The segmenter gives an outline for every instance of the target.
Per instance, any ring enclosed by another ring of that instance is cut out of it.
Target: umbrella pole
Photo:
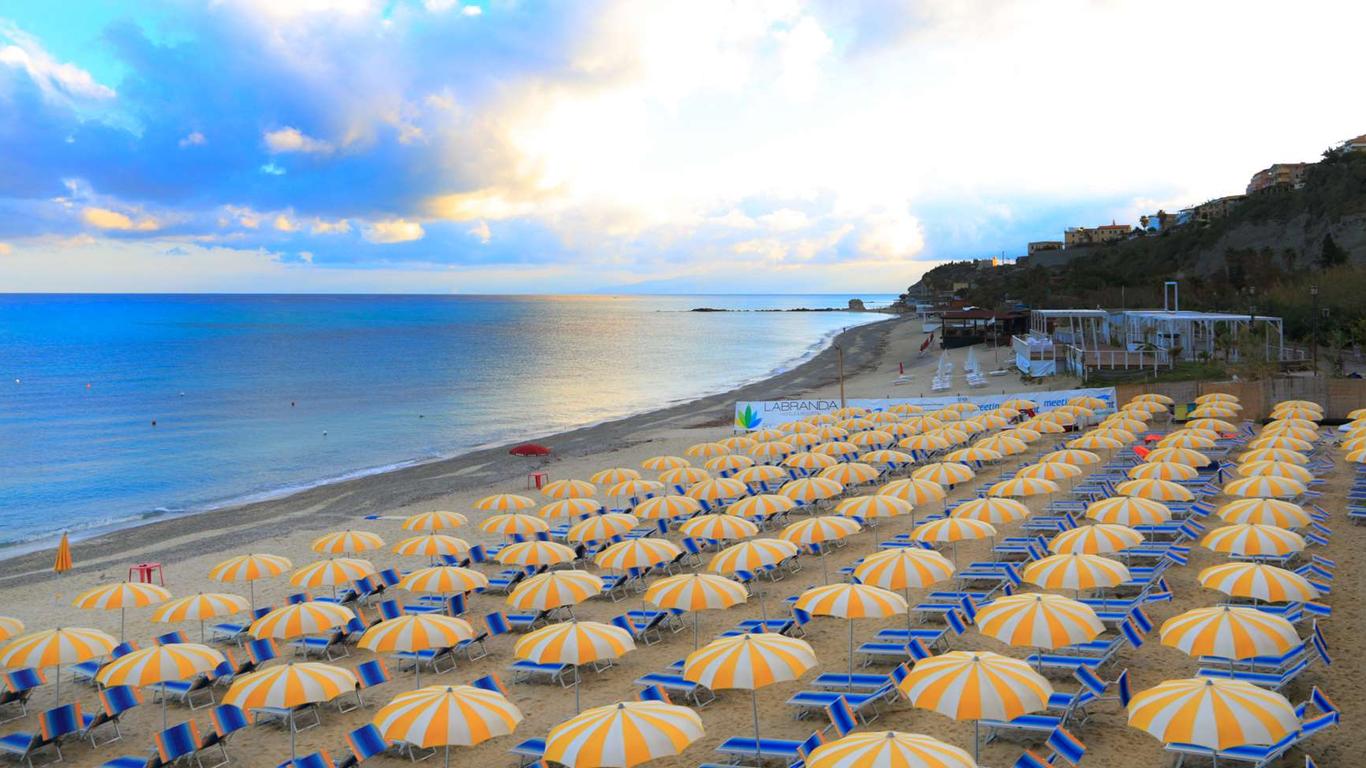
[[[415,670],[415,690],[416,690],[421,688],[420,679],[420,663],[421,661],[420,656],[416,657],[414,666]]]
[[[450,756],[449,745],[445,745],[445,768],[450,768]]]
[[[854,630],[853,619],[851,618],[847,621],[848,625],[848,636],[849,640],[848,649],[848,673],[849,677],[847,681],[849,691],[852,692],[853,685],[854,649]]]
[[[249,580],[250,602],[251,611],[252,611],[254,615],[254,580]]]
[[[825,545],[821,543],[820,558],[822,566],[823,578],[824,584],[829,585],[828,574],[828,567],[826,557]]]
[[[699,646],[699,611],[693,611],[694,617],[693,627],[694,643],[694,650],[697,650]]]
[[[163,731],[168,727],[167,700],[166,690],[163,688],[160,693],[161,693]]]
[[[291,710],[289,717],[289,724],[291,736],[291,758],[292,760],[297,758],[296,744],[296,735],[297,733],[293,710]]]
[[[978,763],[980,756],[980,720],[974,720],[974,756],[973,754],[974,763]]]
[[[580,703],[580,677],[576,668],[575,670],[575,683],[574,687],[575,695],[575,709],[576,715],[581,712]]]
[[[756,753],[756,758],[762,759],[762,751],[759,745],[760,732],[759,727],[759,718],[757,706],[757,689],[751,687],[752,712],[755,731]]]
[[[122,643],[125,639],[125,617],[126,609],[122,607],[120,609],[120,642]]]
[[[200,619],[199,623],[201,632],[200,631],[201,637],[201,643],[205,643],[205,637],[204,620]]]
[[[59,662],[56,666],[55,695],[56,699],[55,704],[60,705],[60,690],[61,670],[61,666]]]

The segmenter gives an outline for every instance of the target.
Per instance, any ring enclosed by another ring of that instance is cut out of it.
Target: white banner
[[[908,398],[868,399],[847,399],[847,405],[876,411],[885,410],[896,404],[918,405],[928,411],[942,408],[953,403],[966,402],[975,404],[983,411],[994,410],[1007,400],[1021,398],[1031,400],[1039,405],[1039,411],[1046,411],[1065,404],[1070,399],[1083,396],[1098,397],[1107,403],[1106,408],[1097,410],[1098,415],[1116,411],[1116,393],[1113,387],[1037,392]],[[734,425],[736,429],[745,431],[768,427],[839,409],[841,403],[836,399],[807,399],[803,400],[757,401],[737,401]]]

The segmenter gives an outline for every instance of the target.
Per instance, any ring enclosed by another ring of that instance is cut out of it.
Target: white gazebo
[[[1286,359],[1282,324],[1281,318],[1257,315],[1173,310],[1129,310],[1121,313],[1120,317],[1127,348],[1133,350],[1148,346],[1167,351],[1174,359],[1188,360],[1217,357],[1216,339],[1222,331],[1235,341],[1243,331],[1261,326],[1265,331],[1265,359],[1278,361]],[[1246,351],[1233,344],[1228,351],[1229,359],[1237,362]]]

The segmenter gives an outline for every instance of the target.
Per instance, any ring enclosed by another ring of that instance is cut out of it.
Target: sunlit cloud
[[[142,217],[136,220],[126,214],[120,212],[98,207],[87,207],[82,212],[82,219],[89,225],[98,229],[126,232],[153,232],[160,229],[160,223],[153,217]]]
[[[305,135],[296,128],[292,127],[286,127],[264,133],[263,140],[268,150],[273,153],[324,153],[332,151],[333,147],[330,143]]]
[[[420,223],[401,219],[387,219],[370,223],[362,227],[363,236],[369,242],[379,244],[388,244],[408,242],[423,238],[425,231]]]

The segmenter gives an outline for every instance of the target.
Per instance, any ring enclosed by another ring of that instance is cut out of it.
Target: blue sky
[[[1273,162],[1311,160],[1331,144],[1366,132],[1366,102],[1348,97],[1363,6],[1345,2],[1192,3],[1169,0],[809,0],[510,2],[506,0],[186,0],[27,2],[0,0],[0,284],[9,290],[566,292],[632,288],[655,291],[897,291],[940,260],[1021,254],[1027,240],[1059,238],[1065,225],[1134,221],[1139,214],[1241,191],[1251,173]]]

